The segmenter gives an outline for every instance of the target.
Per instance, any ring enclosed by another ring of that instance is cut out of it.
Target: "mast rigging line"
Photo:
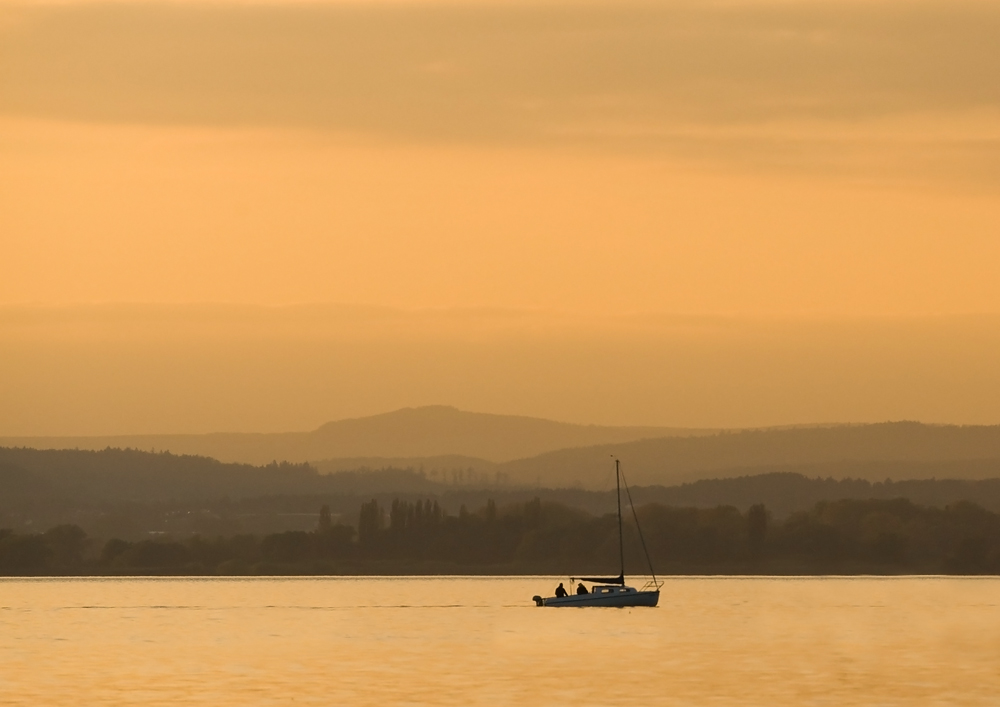
[[[623,473],[620,469],[619,459],[615,459],[617,476],[620,477],[622,483],[624,484],[640,541],[642,547],[649,567],[654,585],[656,584],[656,577],[640,525],[638,519],[634,503],[631,496],[629,487]],[[620,543],[621,545],[621,522],[620,499],[619,493],[619,523]],[[622,573],[624,576],[624,558],[622,552]]]

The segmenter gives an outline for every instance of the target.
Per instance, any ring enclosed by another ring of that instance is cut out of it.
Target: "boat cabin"
[[[625,586],[607,585],[597,585],[592,588],[591,594],[601,595],[602,594],[623,594],[634,593],[637,591],[634,588]]]

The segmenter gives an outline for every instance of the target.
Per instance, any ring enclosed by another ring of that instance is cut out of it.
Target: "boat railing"
[[[649,580],[642,587],[641,591],[658,591],[663,586],[664,582],[663,580]]]

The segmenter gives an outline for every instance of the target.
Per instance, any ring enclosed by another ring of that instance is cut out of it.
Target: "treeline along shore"
[[[375,498],[362,504],[353,523],[334,522],[328,506],[318,510],[314,529],[257,535],[171,537],[164,535],[131,541],[115,538],[98,542],[77,525],[63,524],[37,534],[0,529],[0,574],[7,576],[153,575],[384,575],[407,574],[617,574],[616,515],[593,513],[537,498],[501,507],[490,499],[480,508],[449,514],[435,500],[395,500],[386,507]],[[755,574],[788,575],[851,574],[1000,574],[1000,515],[965,501],[942,508],[920,506],[904,499],[885,499],[826,501],[777,521],[764,505],[753,505],[744,513],[732,505],[698,509],[646,504],[636,510],[655,569],[662,574]],[[625,524],[626,572],[646,573],[635,524]]]

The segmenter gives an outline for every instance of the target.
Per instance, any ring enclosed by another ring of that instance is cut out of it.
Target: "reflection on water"
[[[558,578],[473,578],[105,579],[0,580],[0,704],[49,705],[334,705],[438,704],[443,705],[633,705],[638,703],[672,705],[996,705],[1000,688],[1000,580],[989,578],[790,579],[668,578],[658,609],[536,609],[530,596],[551,591]]]

